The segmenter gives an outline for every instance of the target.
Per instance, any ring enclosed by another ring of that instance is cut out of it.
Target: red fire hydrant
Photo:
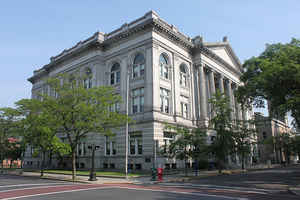
[[[158,168],[157,173],[158,171],[158,181],[162,181],[163,179],[163,168]]]

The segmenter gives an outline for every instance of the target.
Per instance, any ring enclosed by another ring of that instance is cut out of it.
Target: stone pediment
[[[233,51],[229,43],[227,42],[222,42],[218,43],[204,43],[204,46],[207,48],[215,54],[224,60],[224,61],[235,69],[241,72],[243,71],[242,68],[242,66],[239,60]]]

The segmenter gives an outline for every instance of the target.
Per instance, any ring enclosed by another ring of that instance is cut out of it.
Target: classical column
[[[224,93],[224,77],[221,73],[218,80],[219,82],[219,89],[221,93]]]
[[[235,119],[234,118],[233,107],[234,109],[233,100],[233,96],[232,89],[231,84],[232,86],[232,82],[229,78],[226,82],[226,88],[229,100],[230,106],[231,110],[232,108],[231,116],[231,120]]]
[[[206,127],[207,123],[207,119],[208,121],[207,114],[207,100],[206,87],[205,76],[204,69],[202,65],[199,65],[198,71],[199,81],[199,96],[200,104],[199,102],[200,108],[200,119],[204,124]]]
[[[210,97],[211,99],[216,92],[215,83],[214,77],[214,73],[211,69],[209,72],[209,76],[207,77],[209,77],[210,93]],[[215,115],[214,108],[213,110],[212,106],[210,106],[211,117],[214,117]]]
[[[212,71],[213,70],[209,71],[209,80],[210,88],[211,96],[215,94],[216,91],[215,86],[214,76],[214,72]]]
[[[242,119],[243,121],[242,113],[241,104],[237,102],[237,100],[235,97],[235,101],[236,115],[236,119],[241,121]],[[237,86],[236,84],[236,88],[237,90]]]

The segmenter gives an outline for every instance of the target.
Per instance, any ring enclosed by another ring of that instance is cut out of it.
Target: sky
[[[204,41],[211,42],[221,41],[223,36],[227,36],[232,47],[242,63],[253,56],[258,56],[264,49],[266,43],[288,43],[292,37],[300,39],[300,0],[197,0],[187,0],[183,1],[169,0],[151,0],[146,1],[140,0],[84,0],[45,0],[41,1],[35,0],[18,1],[14,0],[7,1],[3,0],[0,5],[0,107],[13,106],[15,102],[23,98],[31,98],[31,83],[26,80],[33,75],[33,71],[49,63],[50,56],[55,56],[65,49],[73,46],[78,42],[89,37],[98,31],[108,33],[118,28],[123,24],[134,20],[142,16],[148,11],[153,10],[163,19],[174,25],[182,32],[192,38],[198,35],[202,36]]]

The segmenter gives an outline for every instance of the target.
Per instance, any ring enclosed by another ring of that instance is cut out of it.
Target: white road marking
[[[40,184],[24,184],[10,185],[4,185],[0,186],[0,188],[11,187],[16,187],[29,186],[44,185],[52,185],[57,184],[55,185],[62,184],[60,185],[68,184],[70,183],[42,183]]]
[[[79,189],[64,191],[54,192],[44,193],[31,195],[27,195],[15,197],[7,198],[1,200],[10,200],[24,198],[39,196],[49,195],[54,194],[67,193],[81,191],[95,190],[98,189],[106,189],[115,188],[113,187],[106,187],[98,188],[100,187],[97,187],[93,188]]]
[[[237,187],[233,186],[223,186],[213,185],[195,184],[184,184],[180,185],[164,183],[158,184],[160,185],[165,186],[182,187],[189,187],[200,188],[202,187],[210,189],[218,189],[229,190],[244,192],[251,193],[266,194],[269,192],[273,192],[286,191],[284,190],[272,190],[256,188]]]
[[[52,185],[47,186],[33,187],[19,188],[7,190],[0,190],[0,194],[4,192],[16,191],[25,190],[32,189],[36,189],[51,188],[55,187],[68,186],[73,186],[73,184],[65,184],[61,185],[56,185],[52,186]]]
[[[249,200],[248,198],[232,197],[221,195],[204,194],[202,193],[195,193],[179,191],[169,191],[158,189],[141,188],[132,188],[120,186],[118,188],[128,189],[135,190],[142,190],[146,191],[163,192],[172,193],[185,194],[199,196],[213,197],[222,198],[237,200]]]

